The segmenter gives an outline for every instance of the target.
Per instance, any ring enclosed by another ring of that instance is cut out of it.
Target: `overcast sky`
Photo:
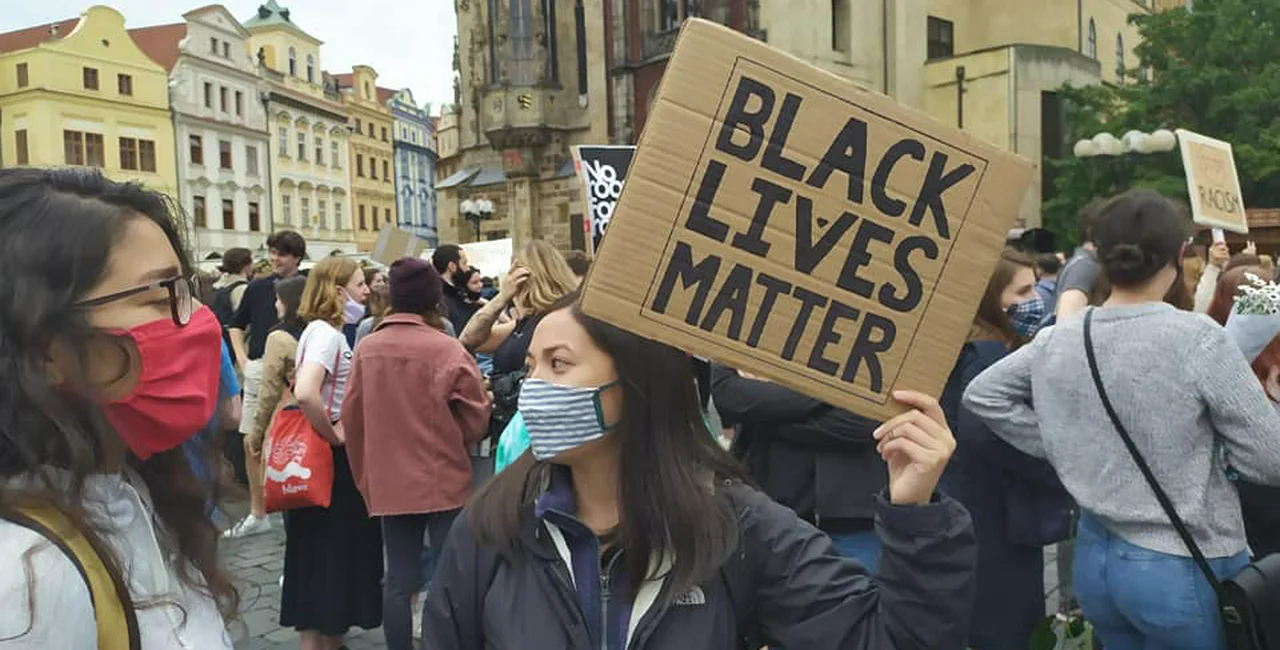
[[[432,102],[435,115],[441,103],[452,102],[452,46],[456,25],[452,0],[276,0],[290,9],[292,22],[325,43],[321,49],[322,66],[332,72],[349,71],[354,64],[371,64],[379,73],[379,85],[391,88],[410,87],[419,103]],[[87,7],[97,3],[112,5],[124,15],[129,28],[180,22],[182,13],[206,3],[196,0],[180,5],[149,0],[1,0],[0,33],[16,30],[77,16]],[[253,16],[263,0],[228,0],[223,3],[241,22]]]

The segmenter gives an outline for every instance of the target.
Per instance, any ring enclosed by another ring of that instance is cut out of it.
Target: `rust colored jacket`
[[[468,496],[471,480],[469,447],[480,441],[487,431],[490,412],[489,402],[476,363],[457,340],[426,324],[420,316],[395,313],[387,317],[356,348],[341,417],[352,474],[372,516],[430,513],[460,508]]]

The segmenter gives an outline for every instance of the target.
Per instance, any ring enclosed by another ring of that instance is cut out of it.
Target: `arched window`
[[[297,76],[297,54],[295,48],[289,47],[288,53],[289,63],[288,61],[289,68],[288,72],[290,76]]]
[[[364,94],[367,99],[372,99],[371,87],[369,82],[365,81],[363,85],[364,87]]]
[[[306,58],[306,73],[308,83],[315,83],[314,75],[315,69],[315,64],[313,55],[308,54]]]
[[[1088,25],[1087,40],[1085,54],[1091,58],[1096,59],[1097,57],[1097,38],[1096,25],[1094,19],[1090,18]]]
[[[1123,38],[1121,34],[1117,34],[1116,41],[1116,75],[1118,82],[1124,83],[1126,69],[1125,62],[1125,51]]]

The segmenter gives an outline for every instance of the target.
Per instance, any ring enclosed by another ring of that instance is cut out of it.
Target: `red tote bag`
[[[264,504],[267,512],[278,512],[307,507],[330,507],[334,474],[334,455],[331,445],[316,432],[300,409],[295,404],[281,408],[274,416],[269,432],[269,448],[264,469]],[[325,413],[331,413],[336,387],[336,374],[341,353],[341,346],[334,363],[335,382]]]

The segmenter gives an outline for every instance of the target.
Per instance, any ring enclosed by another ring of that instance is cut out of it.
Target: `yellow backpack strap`
[[[65,514],[53,507],[41,505],[24,505],[0,512],[0,517],[35,531],[60,548],[76,567],[88,586],[95,615],[99,650],[140,650],[140,637],[136,616],[132,606],[132,600],[123,579],[109,571],[100,550],[74,526]]]

